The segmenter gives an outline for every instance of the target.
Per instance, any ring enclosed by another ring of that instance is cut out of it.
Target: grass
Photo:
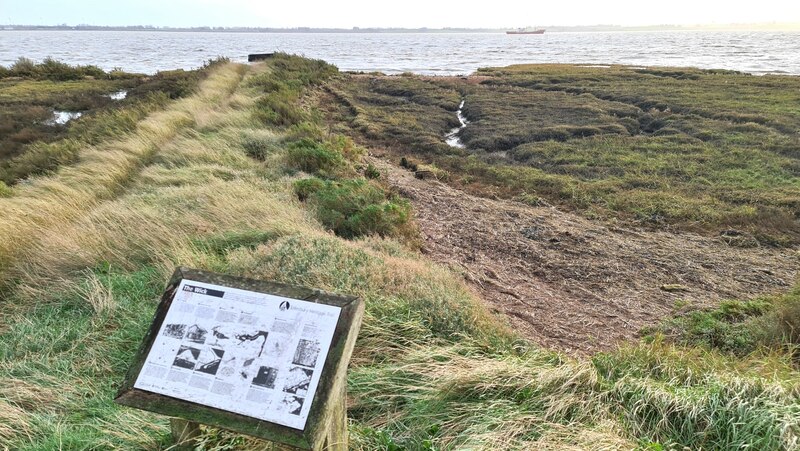
[[[746,446],[758,449],[796,449],[800,432],[798,374],[789,354],[779,350],[733,357],[717,349],[672,343],[661,338],[590,358],[575,359],[538,349],[521,339],[483,306],[458,274],[421,256],[407,236],[376,232],[349,239],[330,233],[318,214],[320,204],[331,210],[351,205],[357,213],[395,200],[379,179],[362,179],[358,148],[315,122],[316,112],[302,108],[325,75],[336,78],[329,66],[285,55],[264,65],[225,64],[213,68],[194,93],[140,119],[130,134],[79,148],[76,163],[14,187],[12,197],[0,197],[0,246],[0,448],[27,450],[72,449],[166,449],[170,446],[167,418],[114,405],[111,400],[152,317],[160,291],[176,264],[359,295],[368,306],[348,378],[351,449],[678,449],[729,449]],[[259,99],[268,94],[260,87],[282,67],[296,68],[292,108],[304,109],[302,123],[266,127],[259,117]],[[304,140],[341,155],[342,167],[312,176],[288,156]],[[270,449],[270,444],[206,427],[201,438],[205,450]]]
[[[478,85],[464,80],[417,77],[355,76],[332,83],[321,102],[331,120],[362,140],[391,149],[397,158],[413,156],[450,173],[449,183],[480,194],[510,198],[535,197],[593,218],[612,219],[650,228],[687,230],[715,236],[731,230],[751,237],[741,244],[791,246],[800,238],[797,214],[800,198],[798,139],[800,118],[796,110],[800,81],[792,76],[754,77],[734,72],[681,69],[590,68],[567,65],[533,65],[482,69]],[[449,148],[442,137],[458,124],[455,113],[460,100],[465,100],[463,112],[470,123],[459,135],[467,150]]]
[[[41,63],[37,63],[27,58],[20,57],[16,62],[7,68],[3,67],[0,70],[0,78],[16,77],[58,81],[77,80],[89,77],[94,78],[125,78],[130,77],[133,75],[118,71],[107,73],[98,67],[93,65],[79,66],[72,66],[55,60],[49,57],[45,58]]]
[[[305,138],[288,144],[287,161],[289,165],[298,169],[298,170],[312,174],[333,174],[346,164],[342,154],[333,150],[321,143],[311,139]]]
[[[345,180],[337,182],[315,178],[307,178],[295,182],[295,190],[300,200],[307,201],[314,206],[319,221],[337,235],[346,238],[374,235],[387,236],[402,236],[411,237],[415,233],[409,228],[410,214],[410,206],[407,201],[396,196],[387,196],[386,190],[377,183],[362,179]]]
[[[743,301],[724,301],[718,308],[678,312],[676,316],[644,333],[650,339],[664,337],[673,342],[712,349],[737,356],[745,356],[764,349],[785,350],[800,363],[800,295],[797,288],[783,295]]]
[[[28,177],[52,171],[63,165],[75,163],[77,156],[76,149],[82,145],[93,145],[111,137],[117,137],[132,132],[138,122],[148,114],[164,107],[169,100],[183,97],[192,93],[208,68],[223,61],[211,61],[202,69],[194,71],[163,71],[151,77],[117,71],[105,72],[93,66],[70,66],[48,58],[38,64],[22,58],[10,67],[0,72],[0,166],[0,179],[9,186]],[[54,111],[80,112],[83,116],[64,125],[52,123]],[[112,100],[109,95],[123,90],[128,94],[124,100]]]

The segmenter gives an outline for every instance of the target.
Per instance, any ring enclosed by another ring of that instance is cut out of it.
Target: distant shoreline
[[[0,25],[0,31],[111,31],[178,32],[253,33],[334,33],[338,34],[359,33],[424,33],[437,34],[470,33],[481,34],[502,33],[519,27],[497,28],[379,28],[375,27],[331,28],[298,27],[292,28],[252,27],[176,27],[132,26],[58,25],[54,26],[38,25]],[[756,23],[750,24],[688,25],[619,26],[613,25],[573,26],[536,26],[546,29],[548,33],[569,32],[594,32],[639,31],[649,32],[664,31],[718,31],[725,32],[742,31],[800,32],[800,23]]]
[[[617,64],[647,66],[690,67],[734,70],[760,75],[771,73],[800,74],[800,59],[797,55],[797,32],[773,32],[633,31],[551,33],[549,28],[543,36],[515,36],[498,33],[392,33],[388,30],[370,35],[366,30],[324,34],[300,31],[268,33],[220,30],[209,33],[156,29],[152,33],[105,30],[83,33],[91,30],[29,31],[10,31],[0,35],[8,45],[0,49],[0,64],[12,65],[21,55],[39,61],[48,56],[73,64],[96,65],[108,71],[118,66],[130,72],[149,73],[177,68],[197,68],[210,58],[225,54],[237,61],[244,61],[249,53],[286,52],[329,61],[343,70],[395,74],[410,72],[425,75],[460,75],[472,73],[479,68],[534,63]]]

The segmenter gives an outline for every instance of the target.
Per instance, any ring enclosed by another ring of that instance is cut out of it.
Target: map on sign
[[[304,428],[340,313],[339,307],[204,283],[184,279],[177,288],[175,296],[135,383],[135,388],[209,406],[298,429]]]

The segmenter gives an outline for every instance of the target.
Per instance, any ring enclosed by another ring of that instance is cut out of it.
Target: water
[[[465,145],[461,141],[460,137],[458,136],[462,129],[463,129],[467,126],[468,122],[466,118],[463,114],[463,108],[465,104],[465,100],[462,100],[456,113],[456,116],[460,124],[459,126],[452,129],[445,137],[445,142],[449,145],[453,147],[460,148],[465,148]]]
[[[57,110],[53,112],[53,117],[44,123],[47,125],[64,125],[71,120],[80,118],[83,113],[79,112],[59,111]]]
[[[126,90],[122,90],[109,94],[108,93],[108,97],[113,100],[122,100],[126,98],[127,96],[127,92]]]
[[[739,70],[756,74],[781,73],[800,75],[800,32],[703,32],[699,31],[552,33],[541,35],[386,33],[289,34],[285,33],[210,33],[91,31],[4,31],[0,32],[0,64],[8,66],[22,55],[39,61],[47,56],[73,64],[95,64],[108,71],[116,67],[133,72],[152,73],[159,70],[198,67],[206,60],[222,55],[243,62],[248,53],[283,51],[322,59],[337,65],[341,70],[378,71],[393,74],[407,71],[432,75],[468,74],[481,67],[526,63],[573,63],[589,65],[619,64],[649,66],[685,66]]]

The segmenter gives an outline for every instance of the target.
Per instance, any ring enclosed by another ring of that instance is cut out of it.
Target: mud
[[[547,206],[534,207],[508,200],[495,200],[472,196],[435,180],[422,180],[382,158],[371,158],[393,187],[412,202],[424,243],[422,251],[435,261],[448,265],[461,272],[493,311],[506,315],[514,327],[541,345],[574,354],[585,354],[611,349],[626,340],[636,339],[641,329],[674,314],[677,305],[699,308],[713,305],[723,299],[744,299],[767,293],[784,291],[795,282],[800,264],[797,251],[792,249],[763,248],[747,249],[730,246],[725,240],[684,233],[657,232],[610,226]]]

